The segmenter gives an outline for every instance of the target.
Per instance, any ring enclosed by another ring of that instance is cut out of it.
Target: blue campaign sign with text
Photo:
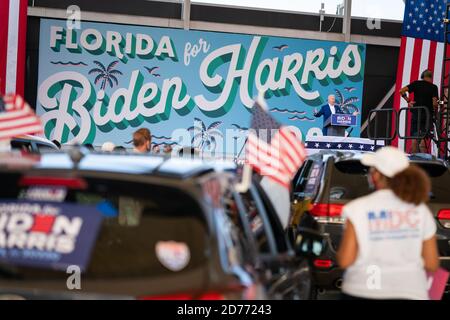
[[[64,270],[71,265],[76,265],[84,272],[89,262],[91,252],[95,243],[102,219],[102,214],[93,206],[38,201],[4,200],[0,202],[0,261],[4,261],[9,264],[53,269],[58,270]]]
[[[66,143],[92,143],[97,146],[107,141],[127,147],[133,131],[140,127],[148,127],[153,135],[153,143],[176,146],[191,146],[207,151],[230,154],[237,154],[244,144],[250,122],[253,100],[259,91],[264,91],[270,114],[283,124],[291,127],[299,138],[322,134],[322,120],[314,117],[314,109],[326,103],[328,95],[335,94],[337,104],[348,113],[361,112],[366,46],[362,44],[265,36],[100,23],[82,22],[80,29],[70,29],[63,20],[41,19],[40,31],[37,112],[41,117],[46,137]],[[359,138],[360,114],[351,135]]]
[[[357,117],[352,115],[337,114],[333,114],[335,115],[332,115],[331,123],[332,125],[341,126],[355,126],[357,122]]]

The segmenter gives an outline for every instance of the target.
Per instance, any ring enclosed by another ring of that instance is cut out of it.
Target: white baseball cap
[[[364,154],[360,162],[366,166],[373,167],[381,173],[387,177],[392,178],[397,174],[408,168],[409,164],[409,160],[405,153],[397,148],[389,146],[381,148],[374,153],[370,153]]]
[[[107,152],[112,152],[114,150],[115,146],[116,145],[112,142],[109,141],[104,143],[103,144],[101,148],[102,151]]]

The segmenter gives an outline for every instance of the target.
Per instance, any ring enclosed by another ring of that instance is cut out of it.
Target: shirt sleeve
[[[434,84],[433,97],[439,98],[438,89],[439,88],[435,85]]]
[[[424,221],[422,239],[424,240],[428,240],[434,236],[436,232],[437,229],[435,220],[432,213],[426,205],[423,205],[423,208],[422,208],[424,216]]]
[[[324,109],[323,105],[318,112],[313,115],[316,117],[321,117],[324,113],[323,109]]]
[[[413,82],[407,86],[409,94],[410,93],[414,93],[416,89],[416,81]]]
[[[352,203],[345,205],[342,210],[342,216],[347,222],[347,220],[352,221],[353,224],[355,224],[354,218],[352,213],[355,211],[351,209]]]

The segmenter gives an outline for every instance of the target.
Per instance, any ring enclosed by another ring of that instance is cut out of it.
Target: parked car
[[[324,244],[324,240],[315,224],[304,225],[302,229],[297,229],[297,237],[295,243],[291,244],[276,212],[271,202],[260,184],[260,179],[255,177],[248,191],[244,193],[239,193],[233,190],[226,196],[228,216],[240,227],[240,239],[247,255],[248,263],[255,265],[260,273],[261,279],[267,290],[270,299],[296,299],[303,300],[310,299],[312,294],[312,287],[310,263],[310,259],[321,255]]]
[[[19,150],[28,152],[33,153],[39,153],[42,151],[54,150],[58,150],[58,147],[51,141],[45,138],[33,135],[23,135],[12,138],[10,143],[12,150]]]
[[[335,290],[341,288],[343,272],[337,264],[335,255],[340,243],[344,221],[341,216],[342,208],[347,202],[370,193],[367,178],[368,168],[360,163],[362,153],[346,152],[329,152],[325,151],[311,156],[307,159],[294,180],[292,209],[293,213],[289,230],[291,238],[295,237],[297,227],[301,226],[304,220],[312,217],[319,223],[321,231],[326,239],[326,246],[323,254],[313,261],[313,270],[315,285],[319,293],[328,290]],[[414,155],[410,157],[411,163],[418,165],[428,173],[432,182],[432,191],[430,197],[429,207],[435,216],[437,224],[437,238],[441,262],[441,266],[450,271],[450,172],[447,163],[427,155]],[[447,284],[447,294],[450,288]]]
[[[268,297],[253,265],[246,262],[248,253],[238,240],[239,230],[226,213],[221,201],[224,190],[229,190],[233,178],[229,165],[205,163],[201,161],[133,154],[129,155],[91,153],[83,154],[78,148],[69,153],[61,152],[44,153],[29,159],[14,153],[2,154],[0,158],[0,175],[5,187],[0,190],[0,298],[27,299],[259,299]]]

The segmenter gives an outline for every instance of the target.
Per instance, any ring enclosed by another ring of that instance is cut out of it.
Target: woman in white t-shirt
[[[369,167],[369,183],[378,191],[350,202],[343,209],[343,215],[346,220],[345,229],[337,257],[338,263],[345,271],[342,291],[345,299],[428,299],[428,290],[426,271],[433,272],[439,268],[439,259],[435,235],[436,225],[432,214],[426,205],[430,192],[430,180],[423,170],[409,163],[408,157],[401,151],[392,147],[385,147],[372,154],[365,154],[360,162]]]

